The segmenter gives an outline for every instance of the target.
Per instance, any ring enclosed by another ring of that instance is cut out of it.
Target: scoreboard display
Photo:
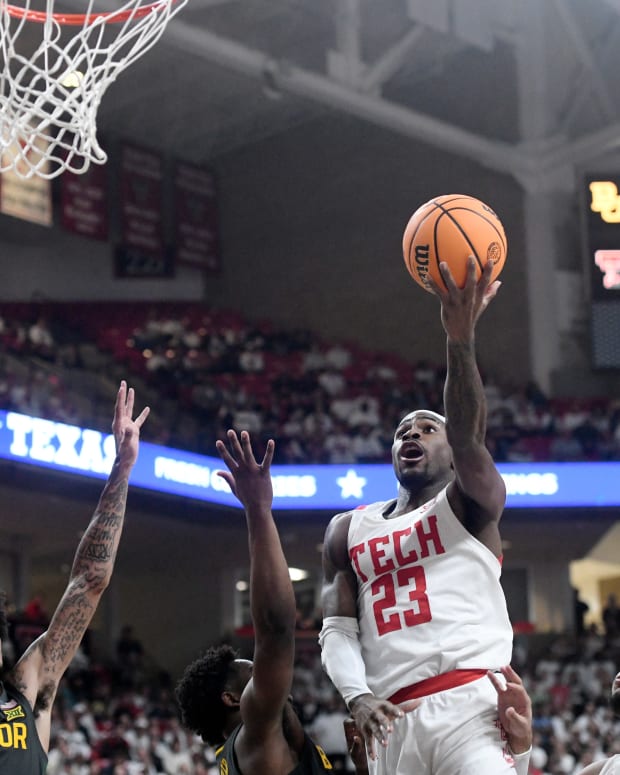
[[[596,175],[589,176],[585,182],[586,201],[585,214],[585,248],[590,280],[592,359],[592,367],[603,369],[620,369],[620,174],[612,176]]]

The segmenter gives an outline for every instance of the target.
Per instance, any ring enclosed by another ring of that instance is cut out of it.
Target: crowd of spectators
[[[610,689],[620,663],[620,641],[607,639],[592,626],[579,640],[564,637],[556,639],[538,659],[527,663],[520,670],[533,703],[533,724],[534,738],[530,771],[531,775],[576,775],[589,764],[620,753],[620,719],[613,714],[609,704]]]
[[[107,430],[109,395],[105,395],[106,380],[118,375],[143,382],[154,411],[145,432],[146,440],[207,454],[215,455],[215,442],[230,427],[250,429],[257,445],[275,437],[277,463],[369,463],[389,461],[393,429],[404,412],[420,405],[441,412],[444,367],[421,360],[408,361],[392,354],[367,352],[354,343],[326,342],[306,331],[281,331],[268,322],[249,323],[233,312],[210,310],[201,305],[145,304],[86,304],[7,305],[0,320],[0,347],[6,360],[0,376],[0,407],[7,409]],[[484,375],[488,404],[488,446],[497,462],[619,460],[620,456],[620,401],[608,398],[582,400],[547,396],[534,384],[504,385],[491,374]],[[83,374],[91,372],[97,390],[84,389]]]

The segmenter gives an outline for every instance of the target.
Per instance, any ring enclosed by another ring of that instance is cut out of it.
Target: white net
[[[62,14],[54,11],[54,0],[44,0],[45,10],[38,11],[31,7],[31,0],[18,8],[0,0],[0,172],[12,170],[22,178],[36,176],[52,179],[66,170],[76,173],[84,173],[91,163],[104,164],[108,158],[97,141],[97,111],[105,91],[121,72],[156,43],[170,19],[188,0],[162,0],[147,4],[141,0],[129,0],[111,11],[98,9],[94,0],[85,1],[83,14]]]

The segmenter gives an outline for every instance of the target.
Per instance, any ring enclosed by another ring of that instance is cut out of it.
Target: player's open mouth
[[[417,442],[408,442],[402,446],[400,456],[404,460],[408,462],[415,462],[421,459],[424,455],[424,450]]]

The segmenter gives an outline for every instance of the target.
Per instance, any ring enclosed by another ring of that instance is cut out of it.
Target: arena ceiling
[[[616,53],[620,45],[620,0],[368,0],[190,0],[172,20],[158,44],[117,79],[104,98],[99,111],[99,130],[153,147],[189,161],[203,162],[329,114],[338,114],[392,131],[416,141],[449,150],[520,177],[549,172],[585,161],[617,145],[620,137],[620,81],[616,76]],[[64,0],[78,7],[77,0]]]

